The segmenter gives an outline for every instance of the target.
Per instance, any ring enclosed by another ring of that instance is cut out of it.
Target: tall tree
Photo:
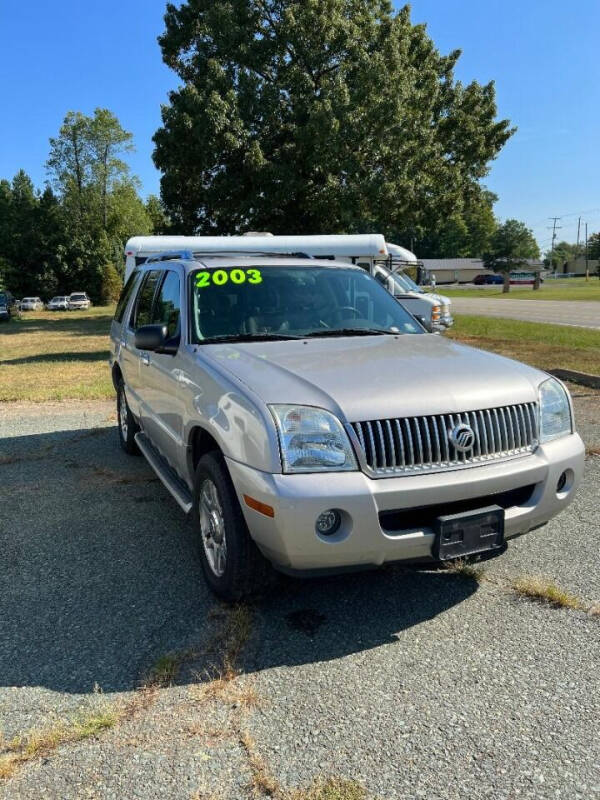
[[[67,112],[57,138],[50,138],[50,152],[46,166],[55,187],[61,195],[71,194],[75,200],[75,208],[80,221],[84,213],[84,195],[85,189],[90,179],[91,167],[91,157],[89,137],[90,119],[81,112]]]
[[[120,158],[118,154],[134,151],[132,141],[133,135],[122,128],[116,116],[110,110],[97,108],[89,124],[89,145],[92,157],[92,162],[95,179],[99,187],[103,228],[107,231],[108,215],[108,195],[110,190],[117,182],[121,182],[129,176],[129,166]]]
[[[97,108],[91,118],[79,112],[68,112],[60,129],[58,137],[50,139],[50,155],[46,165],[51,180],[67,206],[72,206],[76,212],[73,223],[89,230],[90,226],[107,231],[110,199],[110,194],[115,186],[128,182],[135,183],[135,179],[131,178],[128,165],[119,156],[133,150],[132,134],[124,130],[115,115],[107,109]]]
[[[531,230],[527,228],[525,224],[515,219],[508,219],[498,227],[491,240],[490,250],[484,256],[484,263],[486,267],[503,273],[504,280],[503,293],[508,292],[510,288],[509,275],[511,271],[527,263],[527,259],[540,257],[539,248]],[[539,272],[536,281],[536,288],[539,287]]]
[[[162,171],[161,192],[167,213],[180,232],[237,232],[249,227],[290,233],[380,230],[390,238],[399,231],[412,231],[417,237],[446,219],[487,172],[489,164],[512,133],[507,120],[496,120],[495,86],[456,82],[453,71],[460,54],[440,55],[422,25],[411,25],[408,6],[395,14],[389,0],[204,0],[189,0],[178,7],[167,4],[166,30],[159,40],[165,62],[176,71],[182,82],[162,111],[162,126],[155,134],[154,164]]]

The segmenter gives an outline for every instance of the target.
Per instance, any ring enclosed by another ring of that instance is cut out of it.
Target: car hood
[[[280,403],[310,405],[327,408],[350,421],[459,412],[536,401],[538,384],[547,377],[545,373],[516,361],[460,344],[438,335],[415,335],[354,337],[259,343],[204,345],[198,354],[246,385],[266,403]]]

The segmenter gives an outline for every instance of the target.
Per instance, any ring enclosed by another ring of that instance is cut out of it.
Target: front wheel
[[[193,515],[194,527],[198,534],[200,556],[205,579],[215,594],[230,602],[236,601],[265,587],[271,574],[271,567],[259,551],[249,533],[230,477],[222,457],[215,453],[209,453],[201,458],[196,469],[193,504]]]
[[[122,448],[130,455],[139,455],[140,452],[135,441],[135,435],[140,429],[128,406],[126,396],[124,382],[121,380],[118,385],[117,394],[117,412],[119,439]]]

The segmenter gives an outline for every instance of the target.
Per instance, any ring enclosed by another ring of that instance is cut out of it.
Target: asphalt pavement
[[[573,326],[600,329],[600,302],[596,301],[536,300],[474,297],[451,297],[453,313],[486,316]],[[439,289],[443,292],[443,286]]]
[[[0,587],[0,726],[5,740],[130,701],[149,667],[167,652],[194,652],[174,687],[160,689],[150,703],[99,736],[63,746],[25,764],[0,784],[2,798],[215,798],[231,800],[270,796],[257,780],[257,763],[276,781],[275,796],[308,785],[317,777],[340,776],[362,784],[372,798],[600,798],[600,618],[585,612],[551,608],[515,597],[508,584],[520,574],[548,576],[581,598],[586,607],[600,603],[600,524],[597,515],[600,457],[588,456],[584,480],[575,503],[545,527],[511,543],[505,555],[484,563],[484,580],[444,571],[391,568],[322,580],[282,580],[271,594],[251,606],[252,633],[239,661],[239,682],[257,698],[247,709],[229,696],[201,702],[197,692],[207,678],[218,614],[227,614],[202,584],[193,527],[141,458],[128,457],[119,449],[112,403],[64,403],[0,408],[0,550],[3,554]],[[589,446],[600,446],[599,393],[574,387],[578,424]]]

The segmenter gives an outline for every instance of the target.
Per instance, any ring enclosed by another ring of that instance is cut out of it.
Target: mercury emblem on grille
[[[472,428],[465,423],[458,423],[449,433],[449,437],[450,441],[458,452],[465,453],[473,449],[475,442],[475,434]]]

